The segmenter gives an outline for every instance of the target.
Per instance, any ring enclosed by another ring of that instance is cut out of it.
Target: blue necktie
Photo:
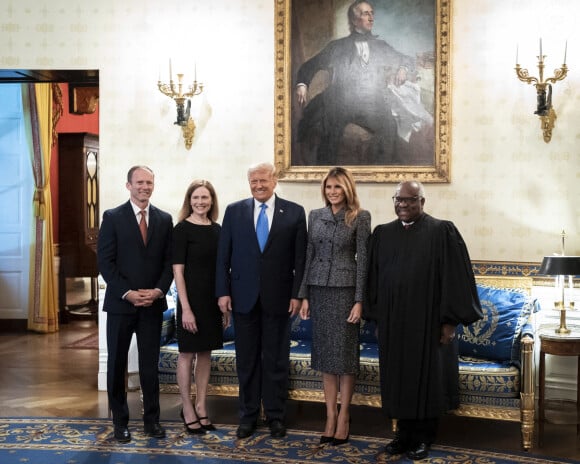
[[[258,216],[256,227],[256,232],[259,245],[261,251],[263,251],[267,240],[269,231],[268,224],[268,219],[266,215],[266,210],[267,206],[264,202],[260,206],[261,210]]]

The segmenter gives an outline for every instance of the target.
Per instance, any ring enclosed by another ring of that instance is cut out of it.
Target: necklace
[[[188,219],[189,221],[195,224],[200,225],[209,225],[211,224],[211,220],[208,219],[210,218],[205,217],[202,219],[199,218],[199,217],[192,214],[188,217]]]

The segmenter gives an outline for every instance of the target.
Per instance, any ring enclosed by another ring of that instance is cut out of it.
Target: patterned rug
[[[317,433],[294,430],[289,430],[287,438],[275,439],[270,437],[267,429],[261,428],[250,439],[236,440],[234,425],[219,425],[218,430],[201,437],[186,435],[180,422],[166,421],[167,438],[162,440],[151,439],[143,435],[141,422],[131,421],[130,428],[133,439],[129,444],[119,444],[112,438],[112,422],[107,419],[25,418],[1,418],[0,423],[0,464],[117,464],[124,463],[139,464],[218,463],[237,464],[268,463],[287,464],[310,463],[343,463],[347,464],[396,462],[405,463],[414,462],[400,456],[389,456],[382,451],[386,443],[384,439],[356,436],[352,436],[348,444],[336,447],[318,444],[319,437]],[[512,454],[464,449],[446,446],[435,446],[427,459],[420,463],[443,464],[567,464],[575,461],[548,458],[527,454]]]

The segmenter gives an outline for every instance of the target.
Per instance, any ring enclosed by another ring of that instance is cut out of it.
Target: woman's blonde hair
[[[349,226],[352,224],[361,210],[354,179],[350,171],[342,167],[333,167],[328,172],[321,182],[321,192],[324,203],[328,206],[330,205],[325,192],[326,183],[329,178],[335,178],[343,190],[345,197],[345,224]]]
[[[193,211],[191,205],[191,196],[194,191],[200,187],[204,187],[209,191],[211,199],[211,205],[208,211],[207,216],[210,220],[214,222],[217,220],[219,213],[218,201],[216,192],[213,186],[209,181],[203,180],[194,180],[188,187],[186,191],[182,206],[178,215],[178,222],[185,220]]]

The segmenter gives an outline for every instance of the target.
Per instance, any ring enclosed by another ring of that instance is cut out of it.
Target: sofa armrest
[[[524,338],[524,337],[528,337],[532,339],[532,343],[534,341],[535,337],[535,327],[531,322],[527,322],[526,324],[522,326],[521,333],[520,338],[521,336],[522,343]]]
[[[531,328],[530,332],[529,330],[522,331],[521,346],[520,345],[521,353],[521,390],[522,394],[533,393],[534,391],[534,365],[533,361],[534,347],[534,340],[533,327],[531,324],[527,324],[526,327],[529,325]]]
[[[521,368],[520,409],[520,414],[522,437],[522,444],[524,449],[528,451],[532,446],[534,430],[535,412],[535,380],[533,356],[534,352],[534,338],[533,333],[523,332],[521,340]]]

